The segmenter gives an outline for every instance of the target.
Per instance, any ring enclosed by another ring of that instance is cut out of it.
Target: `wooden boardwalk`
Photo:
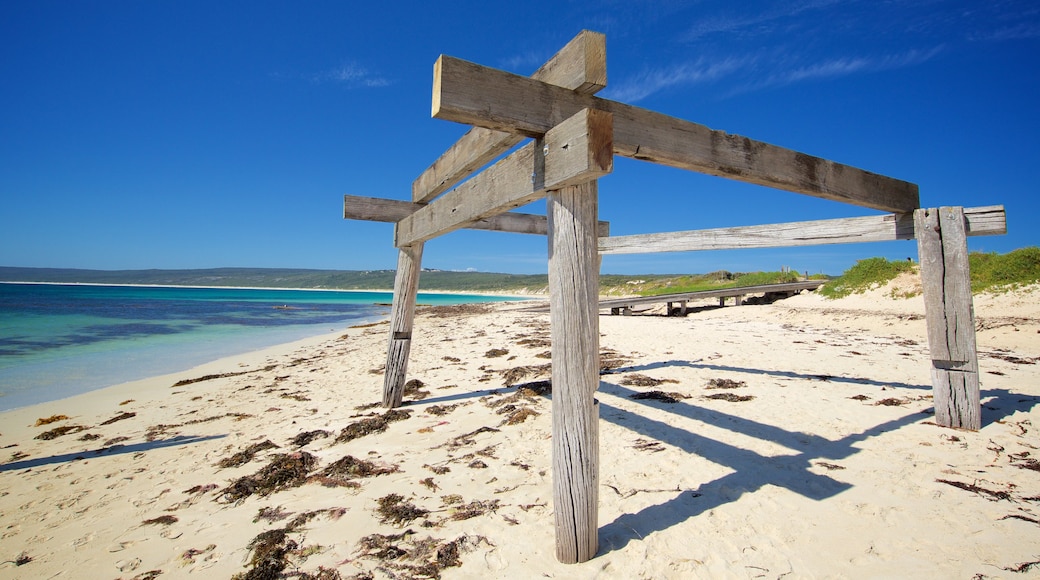
[[[681,315],[685,315],[688,301],[704,299],[718,298],[720,307],[724,305],[726,298],[734,297],[736,306],[742,305],[745,295],[754,294],[762,294],[768,297],[785,297],[796,294],[804,290],[815,290],[824,284],[826,280],[808,280],[797,282],[740,287],[692,292],[603,300],[599,302],[599,309],[611,308],[611,314],[630,314],[634,306],[640,305],[668,303],[668,313],[671,313],[673,304],[678,303]]]
[[[649,296],[640,296],[603,300],[599,300],[598,307],[601,310],[610,308],[612,314],[631,314],[634,306],[653,304],[668,303],[668,312],[672,312],[672,305],[678,303],[680,315],[685,315],[687,302],[695,300],[718,298],[720,302],[720,307],[724,305],[726,298],[735,298],[735,305],[742,305],[745,295],[756,294],[762,294],[768,297],[785,297],[793,295],[805,290],[815,290],[824,284],[826,280],[808,280],[798,282],[727,288],[723,289]],[[549,312],[549,306],[538,306],[528,309],[533,312]]]

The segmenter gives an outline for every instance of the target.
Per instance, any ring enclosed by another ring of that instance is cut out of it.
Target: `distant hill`
[[[355,271],[341,270],[234,268],[176,270],[100,270],[0,267],[0,281],[21,282],[239,287],[360,290],[392,290],[395,276],[394,270]],[[643,295],[728,287],[743,283],[754,284],[787,281],[794,276],[790,273],[767,273],[737,274],[720,271],[701,275],[656,274],[628,275],[603,274],[600,278],[600,293],[604,295]],[[420,277],[420,290],[466,292],[503,292],[527,294],[545,294],[548,290],[548,275],[525,275],[501,273],[424,270]]]
[[[254,268],[226,268],[179,270],[101,270],[0,267],[0,281],[69,283],[242,287],[321,289],[356,289],[389,290],[393,288],[395,270],[358,271],[342,270],[282,269]],[[541,292],[548,284],[546,275],[526,275],[472,272],[452,272],[429,270],[420,275],[420,288],[427,290],[458,291],[506,291],[526,289],[533,292]]]

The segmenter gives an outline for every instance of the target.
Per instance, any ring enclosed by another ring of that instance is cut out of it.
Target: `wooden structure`
[[[920,209],[917,185],[594,96],[606,83],[605,37],[584,30],[529,78],[441,55],[434,66],[433,116],[474,126],[413,182],[411,203],[345,196],[344,217],[395,221],[394,244],[399,250],[383,396],[384,406],[397,408],[402,401],[424,241],[454,230],[468,227],[548,235],[553,391],[552,400],[553,492],[557,559],[569,563],[590,560],[598,551],[598,405],[597,400],[599,335],[597,298],[600,254],[836,243],[918,238],[927,309],[937,423],[955,428],[979,429],[978,375],[965,236],[1004,233],[1004,212],[1000,207],[965,210],[958,208]],[[597,179],[612,171],[614,154],[889,212],[875,217],[611,238],[597,216]],[[547,217],[507,213],[541,197],[547,198]],[[528,137],[532,140],[464,182],[467,177]]]

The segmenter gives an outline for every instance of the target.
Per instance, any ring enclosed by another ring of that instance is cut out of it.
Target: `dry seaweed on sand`
[[[293,540],[289,538],[285,529],[275,529],[263,532],[255,537],[246,547],[252,551],[252,556],[248,565],[253,567],[246,572],[233,576],[233,580],[248,580],[273,579],[282,577],[282,572],[290,564],[288,556],[299,548],[298,544]]]
[[[450,519],[456,521],[460,521],[469,519],[483,515],[489,512],[495,512],[500,506],[500,500],[494,499],[483,501],[475,501],[462,505],[453,508]]]
[[[136,412],[123,412],[99,424],[103,426],[115,423],[115,422],[132,418],[136,416]]]
[[[658,379],[637,373],[635,374],[631,374],[623,378],[619,382],[620,384],[626,386],[653,387],[666,383],[678,383],[678,381],[673,379]]]
[[[381,466],[369,461],[358,459],[350,455],[347,455],[323,469],[321,473],[326,476],[342,476],[364,478],[399,472],[399,467],[395,465],[387,465]]]
[[[634,441],[633,448],[640,451],[655,452],[660,452],[666,449],[660,441],[653,441],[640,438]]]
[[[358,542],[358,550],[361,558],[374,559],[379,563],[379,569],[394,578],[440,578],[442,569],[462,565],[461,555],[465,552],[473,550],[482,543],[492,545],[485,537],[464,535],[448,542],[430,537],[418,540],[416,532],[410,529],[394,535],[372,534],[364,537]],[[398,576],[394,571],[403,572],[406,576]],[[373,578],[369,575],[363,578]]]
[[[547,376],[551,373],[551,364],[545,364],[543,365],[530,365],[510,368],[501,372],[503,379],[504,386],[511,386],[528,377]]]
[[[89,429],[88,427],[79,425],[70,425],[68,426],[61,426],[44,432],[37,435],[34,439],[41,440],[52,440],[64,435],[71,433],[75,433]]]
[[[277,455],[272,458],[269,464],[254,474],[242,477],[236,480],[227,487],[220,491],[216,501],[223,501],[227,503],[238,502],[252,495],[266,496],[279,491],[299,486],[306,482],[308,473],[318,460],[312,455],[303,451],[285,455]]]
[[[393,409],[382,414],[360,420],[351,424],[344,428],[336,438],[335,443],[339,443],[348,442],[367,435],[375,433],[381,433],[387,430],[389,423],[404,420],[409,418],[411,414],[410,410]]]
[[[142,521],[142,525],[169,525],[175,523],[179,521],[177,517],[172,515],[165,515]]]
[[[43,418],[38,418],[35,424],[36,428],[37,427],[53,423],[58,421],[67,420],[71,417],[63,414],[56,414],[49,417]]]
[[[654,400],[670,404],[678,403],[681,400],[691,398],[687,395],[676,392],[666,392],[655,390],[643,393],[637,393],[630,395],[630,398],[637,400]]]
[[[910,402],[910,401],[906,399],[892,398],[885,398],[874,403],[875,406],[901,406],[906,404]]]
[[[445,444],[447,447],[454,448],[475,444],[474,436],[484,433],[495,433],[500,432],[500,430],[492,427],[485,426],[465,434],[457,436],[449,441]]]
[[[264,521],[271,522],[280,521],[294,514],[294,512],[285,511],[282,506],[272,507],[267,507],[259,508],[257,515],[253,518],[253,523],[257,523],[262,520]]]
[[[408,397],[412,400],[417,401],[422,400],[430,396],[431,392],[420,390],[427,385],[418,379],[412,379],[404,384],[403,396]]]
[[[295,436],[291,441],[292,444],[297,447],[302,447],[307,445],[313,441],[320,438],[326,438],[330,436],[331,432],[323,430],[311,430],[313,431],[302,432]]]
[[[453,404],[451,405],[433,405],[425,409],[425,412],[430,415],[441,416],[445,415],[455,410],[460,404]]]
[[[527,418],[538,416],[541,414],[529,407],[521,407],[510,411],[501,424],[510,426],[519,424],[525,422]]]
[[[223,378],[235,377],[260,371],[270,371],[275,369],[278,365],[269,365],[261,369],[248,370],[242,371],[225,373],[204,375],[197,378],[180,380],[173,384],[171,388],[184,386],[196,383]]]
[[[493,307],[489,304],[461,304],[459,305],[433,306],[428,306],[422,307],[420,311],[423,316],[434,318],[449,318],[464,315],[473,315],[486,313]]]
[[[719,378],[715,378],[709,380],[705,388],[710,389],[734,389],[747,387],[747,383],[744,381],[736,381],[731,379]]]
[[[1031,562],[1024,562],[1012,567],[1004,567],[1005,570],[1017,573],[1024,573],[1030,571],[1034,567],[1040,566],[1040,561],[1033,561]]]
[[[496,349],[491,349],[486,352],[484,356],[487,358],[496,358],[504,356],[510,353],[507,349],[500,349],[494,348]]]
[[[707,395],[705,398],[716,400],[724,400],[730,402],[746,402],[754,399],[755,397],[751,395],[744,395],[742,396],[731,393],[715,393],[717,394]]]
[[[996,491],[983,488],[975,484],[969,484],[962,482],[940,479],[936,479],[935,481],[956,487],[963,490],[973,492],[992,501],[1006,500],[1011,501],[1011,493],[1004,491]]]
[[[256,454],[269,449],[275,449],[280,448],[269,440],[251,445],[245,449],[234,454],[232,456],[221,459],[216,465],[221,468],[228,468],[240,466],[250,462],[255,458]]]
[[[415,506],[414,504],[404,501],[404,497],[398,494],[393,493],[382,497],[377,500],[379,506],[376,510],[380,517],[380,521],[387,524],[400,525],[428,515],[429,511]]]

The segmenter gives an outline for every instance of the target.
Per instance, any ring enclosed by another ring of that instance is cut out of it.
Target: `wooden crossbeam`
[[[545,196],[547,191],[586,182],[610,172],[613,168],[611,114],[596,110],[583,110],[546,132],[545,136],[521,148],[460,186],[399,221],[395,230],[395,246],[401,247],[421,242],[526,204]]]
[[[622,254],[800,246],[903,240],[915,239],[914,214],[888,214],[884,215],[751,226],[623,236],[603,237],[599,238],[599,249],[602,254]],[[964,209],[966,236],[1001,235],[1006,233],[1006,217],[1003,205]]]
[[[417,203],[426,203],[466,178],[474,171],[521,142],[525,136],[512,133],[474,127],[467,132],[416,179],[412,186],[412,200]],[[583,94],[593,94],[606,86],[606,43],[604,34],[583,30],[530,77],[532,78]]]
[[[358,220],[396,223],[425,206],[423,204],[397,200],[348,195],[344,195],[344,218]],[[526,234],[547,235],[547,217],[543,215],[509,212],[474,221],[466,228]],[[600,236],[609,236],[610,223],[606,221],[598,221],[598,232]]]
[[[539,81],[442,55],[434,66],[433,117],[536,137],[577,111],[590,107],[614,114],[614,151],[619,155],[889,212],[906,213],[919,207],[918,187],[914,184],[751,139],[711,129],[705,126],[625,104],[579,93]]]

